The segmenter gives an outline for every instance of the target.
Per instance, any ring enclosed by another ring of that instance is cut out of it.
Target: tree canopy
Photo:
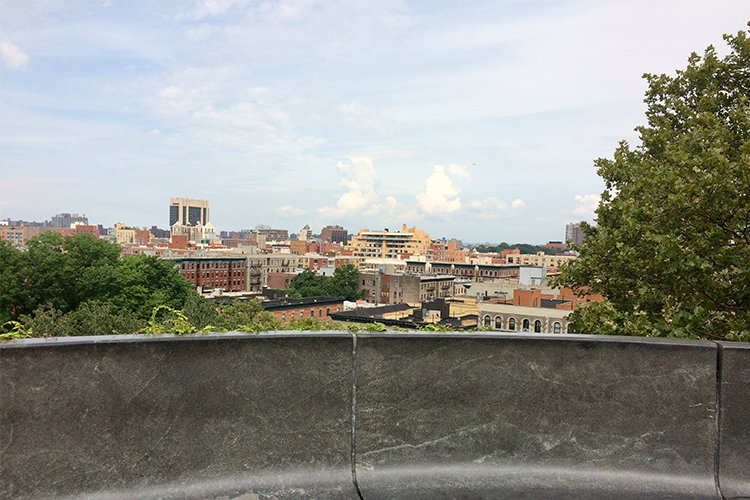
[[[597,212],[597,226],[582,225],[587,238],[579,248],[580,257],[569,264],[555,284],[603,294],[606,301],[573,312],[571,329],[581,333],[603,333],[715,339],[750,340],[750,142],[750,40],[745,32],[725,36],[731,51],[721,59],[712,46],[707,48],[702,56],[692,53],[686,69],[673,76],[645,74],[649,87],[645,97],[648,124],[637,128],[642,143],[634,148],[622,141],[611,159],[600,158],[594,162],[606,186]]]
[[[294,298],[321,296],[344,297],[346,300],[355,301],[364,297],[366,290],[360,288],[359,283],[359,275],[356,266],[350,264],[336,268],[333,275],[330,279],[326,277],[316,275],[312,270],[307,269],[293,278],[287,290],[287,296]]]
[[[107,303],[109,308],[130,312],[143,319],[148,319],[155,306],[162,305],[180,309],[189,295],[196,293],[190,284],[171,263],[152,256],[129,256],[120,258],[118,247],[88,234],[74,235],[64,238],[57,232],[47,232],[28,241],[27,251],[21,251],[4,242],[0,242],[0,318],[3,322],[30,314],[41,307],[53,309],[62,314],[78,310],[81,305],[93,301]]]
[[[565,253],[566,250],[551,248],[544,248],[539,245],[534,245],[526,243],[519,243],[511,245],[505,242],[502,242],[495,246],[483,247],[485,246],[478,246],[474,248],[474,251],[481,253],[498,253],[508,249],[519,249],[522,254],[536,254],[539,252],[543,252],[548,255],[553,255]]]

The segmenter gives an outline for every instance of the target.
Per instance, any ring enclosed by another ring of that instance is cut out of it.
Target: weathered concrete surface
[[[351,477],[350,441],[351,391],[351,336],[343,333],[337,336],[216,334],[211,336],[177,337],[59,339],[28,341],[20,349],[6,343],[0,350],[0,498],[16,499],[76,496],[86,498],[264,498],[266,494],[276,498],[358,498]]]
[[[722,493],[726,499],[750,499],[750,345],[737,343],[721,342],[721,353],[720,440],[719,481]]]
[[[727,499],[750,498],[750,345],[723,343],[704,342],[572,335],[428,333],[349,334],[342,332],[281,332],[252,335],[235,333],[188,336],[134,336],[33,339],[0,343],[0,499],[63,498],[118,499],[360,499],[352,475],[352,457],[356,458],[356,479],[365,500],[382,498],[437,499],[718,499],[717,486]]]
[[[716,499],[714,459],[716,436],[716,345],[709,342],[678,342],[647,339],[533,335],[517,336],[488,335],[475,338],[367,335],[358,335],[356,433],[357,477],[364,499],[403,497],[414,498],[572,498],[645,498]]]

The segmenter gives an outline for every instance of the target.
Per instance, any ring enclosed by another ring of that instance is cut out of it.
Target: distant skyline
[[[219,230],[239,230],[267,224],[297,233],[307,223],[317,232],[324,226],[339,224],[350,231],[418,226],[434,237],[456,238],[468,242],[542,243],[563,238],[566,223],[592,219],[603,186],[592,163],[599,157],[611,157],[620,139],[637,145],[635,127],[645,123],[643,72],[673,74],[686,66],[689,55],[713,44],[721,55],[728,53],[721,34],[747,29],[750,5],[746,0],[594,1],[408,1],[348,2],[218,0],[141,2],[54,0],[42,2],[2,0],[0,14],[0,219],[48,220],[60,212],[86,214],[95,224],[167,227],[170,197],[209,199],[212,224]]]

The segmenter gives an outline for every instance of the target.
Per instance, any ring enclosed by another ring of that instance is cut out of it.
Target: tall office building
[[[579,245],[583,242],[584,236],[583,230],[581,228],[579,223],[571,223],[566,225],[565,238],[565,243],[569,245]]]
[[[348,231],[340,226],[330,226],[330,225],[323,228],[321,232],[321,238],[323,242],[337,243],[341,243],[346,244],[348,240]]]
[[[208,200],[195,200],[184,198],[171,198],[169,217],[169,223],[170,227],[177,223],[184,225],[194,226],[198,224],[205,225],[209,222],[209,204]]]
[[[88,220],[84,213],[81,217],[76,213],[72,214],[68,213],[61,213],[52,217],[51,223],[52,227],[61,228],[70,228],[74,222],[80,222],[84,224],[88,224]]]

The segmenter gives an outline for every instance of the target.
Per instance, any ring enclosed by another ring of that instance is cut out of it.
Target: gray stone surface
[[[367,334],[358,336],[358,367],[356,425],[356,472],[360,488],[365,499],[407,498],[576,498],[718,499],[714,476],[716,376],[716,345],[709,342],[571,336],[487,335],[476,338],[449,336],[445,338]]]
[[[43,340],[0,344],[0,498],[240,498],[244,500],[267,498],[358,498],[352,482],[350,450],[351,384],[351,335],[335,336],[218,335],[192,337],[104,338]]]
[[[721,409],[719,479],[722,493],[726,499],[750,499],[750,345],[737,343],[721,342]]]
[[[356,475],[365,500],[402,498],[417,499],[718,499],[716,470],[725,499],[750,498],[750,346],[731,343],[716,344],[708,342],[566,335],[393,333],[357,335],[357,356],[352,358],[352,335],[340,332],[280,332],[255,335],[233,333],[190,336],[140,336],[88,337],[0,342],[0,498],[175,499],[257,500],[302,498],[359,499],[351,474],[352,368],[356,365]],[[720,396],[717,392],[717,361],[722,368]]]

